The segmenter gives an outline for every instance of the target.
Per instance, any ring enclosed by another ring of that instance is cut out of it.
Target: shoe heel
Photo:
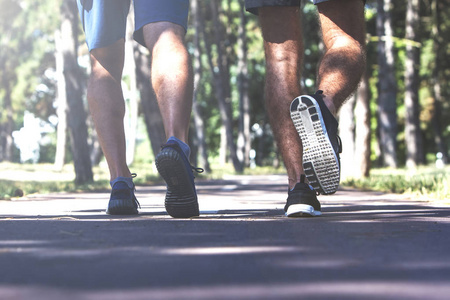
[[[199,215],[199,210],[197,202],[195,200],[195,203],[190,203],[182,205],[177,205],[166,201],[165,206],[167,212],[171,217],[176,218],[185,218],[198,217]]]
[[[122,200],[115,200],[113,199],[109,201],[108,208],[106,212],[107,214],[112,215],[129,215],[138,214],[138,211],[136,207],[131,203],[131,204]]]
[[[190,174],[187,172],[193,172],[187,168],[180,155],[175,149],[169,147],[162,149],[158,155],[155,163],[158,171],[167,184],[167,191],[165,201],[165,207],[168,214],[175,218],[187,218],[199,216],[199,211],[197,197],[195,187],[191,181]]]

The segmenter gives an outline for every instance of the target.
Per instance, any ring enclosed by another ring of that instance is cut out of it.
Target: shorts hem
[[[185,32],[187,31],[187,24],[184,22],[175,21],[173,17],[162,17],[158,16],[158,17],[151,20],[147,20],[146,22],[141,22],[140,24],[136,24],[135,30],[133,36],[134,40],[136,41],[143,46],[146,46],[143,34],[143,27],[148,24],[162,22],[167,22],[175,24],[180,26],[184,28]]]
[[[125,36],[120,36],[120,37],[102,40],[100,42],[99,40],[92,42],[86,41],[86,42],[89,52],[95,49],[102,48],[104,48],[112,45],[118,41],[122,39],[125,39]]]

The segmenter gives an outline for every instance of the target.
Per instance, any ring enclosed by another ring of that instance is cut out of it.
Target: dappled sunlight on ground
[[[315,218],[285,218],[283,208],[287,197],[285,176],[237,176],[217,181],[199,180],[197,185],[201,216],[188,219],[172,219],[164,210],[165,185],[137,186],[137,195],[142,207],[138,216],[112,216],[104,214],[110,193],[56,193],[44,195],[33,195],[10,201],[0,201],[0,262],[4,276],[0,278],[0,299],[78,299],[288,299],[447,299],[450,292],[450,255],[447,250],[450,243],[450,207],[437,205],[388,194],[342,189],[332,196],[320,196],[323,215]]]

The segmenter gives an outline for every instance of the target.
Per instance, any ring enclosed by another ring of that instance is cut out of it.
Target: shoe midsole
[[[295,214],[301,213],[308,214],[314,216],[316,216],[321,215],[321,211],[318,211],[313,208],[313,206],[305,204],[293,204],[289,206],[286,212],[286,216],[289,216]]]

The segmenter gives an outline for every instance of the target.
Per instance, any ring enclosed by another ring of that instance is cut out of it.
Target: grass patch
[[[98,166],[93,168],[94,178],[94,182],[89,184],[79,185],[74,185],[74,170],[72,165],[68,165],[64,166],[63,170],[55,170],[53,164],[30,164],[0,163],[0,199],[7,200],[16,197],[24,196],[36,193],[40,194],[58,192],[108,192],[110,188],[109,183],[109,175],[107,165]],[[135,185],[149,185],[164,182],[162,181],[153,162],[140,162],[130,166],[130,170],[138,176],[134,179]],[[232,164],[219,165],[215,163],[212,167],[213,171],[208,173],[202,173],[194,175],[199,179],[220,179],[227,175],[233,175],[235,174]],[[257,167],[253,169],[246,169],[242,175],[286,174],[283,168],[274,169],[273,167]]]
[[[31,194],[38,193],[42,194],[54,192],[84,192],[89,191],[94,192],[107,191],[108,185],[108,181],[97,181],[89,184],[79,185],[75,185],[73,181],[13,181],[0,179],[0,199],[4,200],[8,200],[14,197],[20,197]]]
[[[373,190],[377,191],[401,194],[406,194],[418,197],[423,197],[431,199],[446,200],[450,199],[450,166],[440,170],[430,166],[424,166],[415,170],[401,169],[377,169],[371,170],[371,174],[368,178],[360,179],[346,179],[341,185],[364,190]]]
[[[89,184],[81,185],[74,185],[74,172],[72,164],[65,166],[63,170],[57,172],[51,164],[22,164],[0,163],[0,199],[9,199],[35,193],[68,192],[108,192],[110,188],[108,169],[105,165],[93,168],[95,182]],[[450,167],[439,169],[429,166],[419,168],[413,171],[405,169],[373,169],[369,178],[361,179],[346,179],[340,185],[365,190],[370,190],[393,193],[404,194],[441,200],[450,199]],[[138,174],[134,181],[138,185],[147,185],[164,182],[159,176],[153,163],[141,163],[130,166],[131,171]],[[220,179],[227,175],[236,175],[231,164],[222,165],[212,164],[213,172],[199,174],[195,176],[200,179]],[[261,175],[286,174],[285,168],[261,167],[244,169],[243,175]]]
[[[0,163],[0,199],[6,200],[17,197],[25,196],[36,193],[70,192],[101,191],[105,191],[109,188],[107,170],[97,167],[93,169],[95,181],[91,183],[82,185],[75,185],[74,180],[74,170],[72,165],[65,165],[62,170],[56,170],[52,164],[27,164],[5,163]]]
[[[235,172],[232,164],[226,164],[224,165],[211,165],[212,172],[208,173],[200,173],[196,175],[195,174],[196,178],[209,179],[221,179],[227,175],[269,175],[282,174],[286,174],[284,167],[277,168],[265,166],[261,167],[250,168],[246,168],[241,174]]]

